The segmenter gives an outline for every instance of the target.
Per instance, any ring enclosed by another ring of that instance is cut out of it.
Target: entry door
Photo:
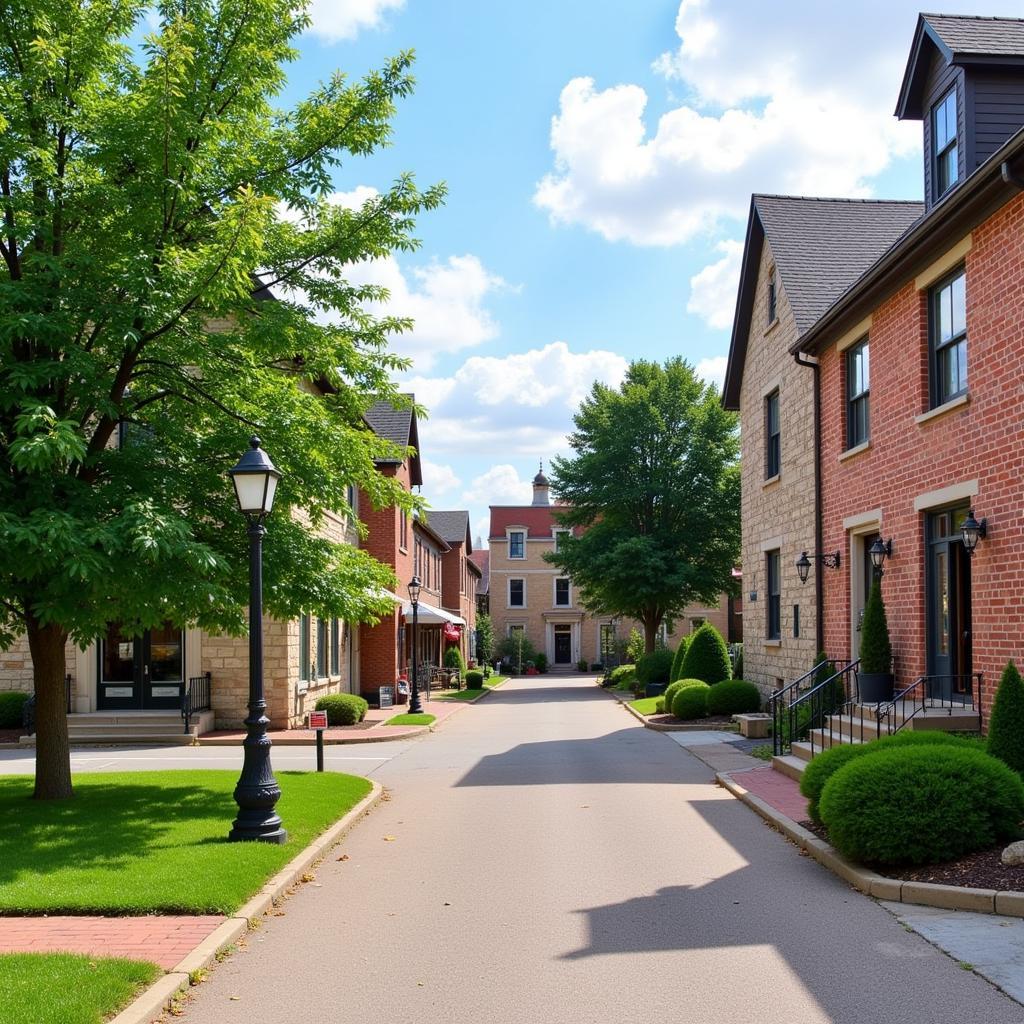
[[[110,625],[100,644],[100,674],[96,707],[101,710],[171,710],[180,708],[184,685],[184,653],[183,632],[168,624],[136,636],[126,635],[118,624]]]
[[[555,647],[555,655],[554,660],[556,664],[571,664],[572,659],[571,644],[571,626],[556,626],[554,635]]]
[[[859,565],[855,565],[853,621],[854,637],[853,649],[855,657],[859,657],[861,635],[864,610],[876,574],[870,554],[871,545],[881,536],[877,533],[871,533],[856,539],[860,549]]]
[[[959,525],[969,511],[965,508],[932,514],[929,520],[928,603],[928,674],[937,677],[932,687],[932,696],[953,700],[964,699],[971,691],[972,652],[971,633],[971,593],[970,560],[959,533]]]

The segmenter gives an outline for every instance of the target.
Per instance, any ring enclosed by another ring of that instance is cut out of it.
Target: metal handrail
[[[193,714],[211,709],[211,687],[212,675],[209,671],[200,676],[189,678],[183,690],[181,702],[181,714],[184,724],[184,733],[189,734],[191,727],[191,721]]]
[[[883,717],[887,726],[887,734],[891,735],[904,727],[919,714],[930,708],[946,708],[950,717],[955,707],[966,707],[966,701],[953,700],[953,680],[965,680],[976,681],[977,685],[963,695],[970,697],[972,709],[977,711],[980,731],[982,724],[982,695],[984,676],[982,672],[966,674],[941,674],[920,676],[912,683],[894,695],[892,700],[879,704],[876,710],[880,731]],[[897,705],[912,703],[913,711],[908,715],[904,713],[901,721],[894,727]],[[941,680],[948,684],[940,694],[936,698],[934,683]]]
[[[860,659],[851,662],[835,661],[826,658],[792,683],[774,693],[769,700],[769,708],[772,716],[773,752],[777,756],[783,753],[786,741],[792,743],[798,731],[814,729],[816,720],[834,711],[833,702],[825,700],[826,689],[834,686],[836,681],[851,671],[855,673]],[[800,687],[807,680],[814,677],[821,671],[822,665],[831,665],[835,670],[832,674],[803,693],[799,693]],[[798,721],[803,707],[808,708],[808,721],[802,724]],[[844,694],[848,686],[844,681]]]

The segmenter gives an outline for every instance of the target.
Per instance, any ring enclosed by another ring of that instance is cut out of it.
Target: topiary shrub
[[[680,639],[673,662],[669,680],[670,682],[674,682],[683,677],[682,671],[682,667],[686,652],[689,648],[691,637],[690,635],[684,635]]]
[[[708,695],[711,688],[705,683],[699,680],[687,680],[685,685],[678,690],[673,698],[672,711],[675,717],[684,720],[690,720],[708,717]]]
[[[1024,681],[1011,660],[1004,670],[997,689],[989,724],[987,749],[989,754],[998,758],[1019,773],[1024,772]]]
[[[460,676],[464,676],[466,669],[466,663],[459,647],[457,646],[450,646],[445,651],[443,657],[443,664],[446,668],[459,670]]]
[[[29,697],[28,693],[18,691],[0,692],[0,728],[19,728],[22,724],[23,707]]]
[[[639,680],[643,685],[668,683],[673,664],[673,653],[670,649],[662,648],[643,655],[636,664],[636,673]]]
[[[674,697],[682,687],[682,680],[670,682],[663,695],[665,711],[671,713]]]
[[[1024,782],[1011,768],[980,750],[936,743],[891,747],[853,760],[841,767],[827,782],[820,797],[820,814],[834,846],[847,857],[865,864],[890,865],[916,865],[950,860],[1017,837],[1024,812]]]
[[[730,715],[760,711],[761,701],[760,693],[754,684],[738,679],[721,682],[712,687],[707,700],[708,714],[713,715]]]
[[[541,652],[535,656],[534,663],[539,673],[543,674],[548,671],[548,660],[546,654]]]
[[[710,623],[704,623],[692,636],[682,664],[682,677],[699,679],[711,685],[731,678],[731,665],[726,644],[720,633]]]
[[[656,697],[655,706],[655,714],[663,714],[665,710],[665,700],[664,696]]]
[[[318,699],[315,706],[315,710],[326,710],[329,724],[342,726],[355,724],[362,721],[365,717],[368,707],[367,701],[359,696],[351,694],[329,694]]]
[[[876,575],[865,605],[861,627],[860,654],[860,671],[864,673],[887,673],[891,671],[892,661],[892,652],[885,608],[881,590],[880,578]]]
[[[943,745],[984,751],[984,743],[979,739],[935,731],[903,731],[864,744],[843,744],[832,747],[817,754],[806,767],[800,779],[800,791],[808,800],[808,814],[813,821],[821,825],[819,802],[824,786],[835,773],[850,761],[859,757],[895,747],[913,747]]]
[[[467,688],[482,688],[485,676],[482,670],[471,669],[466,671],[465,680]]]

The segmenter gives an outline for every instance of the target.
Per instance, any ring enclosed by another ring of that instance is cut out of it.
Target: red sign
[[[309,714],[309,728],[319,730],[328,728],[327,711],[311,711]]]
[[[460,627],[454,623],[446,623],[444,627],[444,638],[449,641],[458,641],[460,637]]]

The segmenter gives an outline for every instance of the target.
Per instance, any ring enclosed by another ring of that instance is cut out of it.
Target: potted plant
[[[875,704],[891,700],[893,696],[894,682],[892,670],[892,652],[884,603],[882,598],[880,580],[875,578],[865,608],[861,628],[860,657],[860,668],[858,673],[859,695],[861,702]]]

